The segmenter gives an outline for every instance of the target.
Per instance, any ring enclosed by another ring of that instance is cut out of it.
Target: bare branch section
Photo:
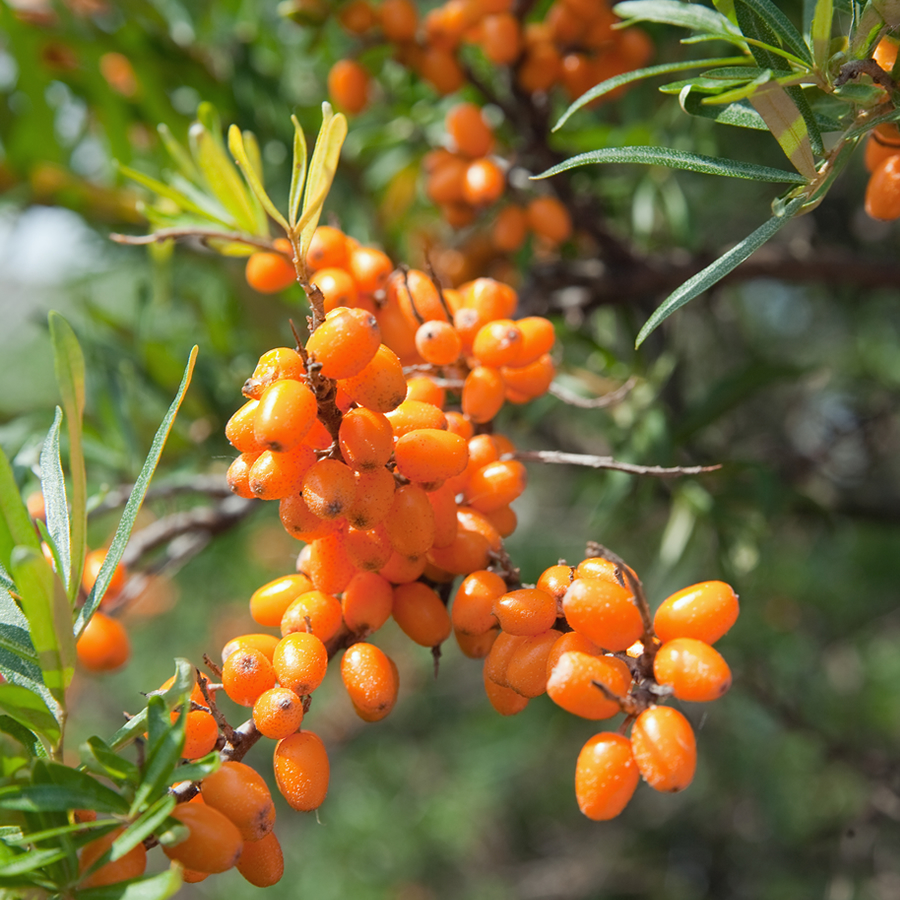
[[[554,382],[550,385],[549,393],[568,405],[584,409],[593,409],[604,408],[614,405],[624,399],[637,383],[637,379],[633,375],[618,388],[600,397],[585,398],[569,390]]]
[[[193,474],[182,479],[151,484],[147,491],[146,501],[165,499],[186,494],[204,494],[211,497],[225,498],[234,496],[225,477],[220,475],[205,475]],[[108,491],[96,505],[89,509],[89,516],[95,516],[121,508],[126,504],[134,488],[134,484],[122,484]]]
[[[631,474],[667,478],[704,474],[722,469],[722,465],[679,467],[645,466],[618,461],[611,457],[580,454],[558,451],[517,451],[510,457],[523,462],[539,462],[553,464],[572,465],[625,472]]]
[[[220,240],[240,243],[270,252],[281,253],[271,240],[255,237],[242,232],[224,232],[213,229],[206,229],[182,227],[176,228],[162,229],[147,235],[126,235],[115,233],[110,234],[109,238],[114,242],[127,245],[147,245],[170,240],[196,239],[206,244],[211,240]]]

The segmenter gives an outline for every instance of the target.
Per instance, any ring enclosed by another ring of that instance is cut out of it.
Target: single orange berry
[[[302,489],[305,476],[308,471],[316,462],[315,452],[307,445],[302,443],[283,453],[266,450],[259,454],[248,472],[248,487],[255,498],[263,500],[279,500],[291,495],[299,494]]]
[[[481,24],[481,46],[488,59],[497,65],[511,65],[521,53],[522,37],[518,19],[511,13],[507,12],[486,16]]]
[[[275,819],[275,809],[269,789],[264,780],[253,768],[241,762],[224,761],[218,770],[207,776],[201,783],[201,792],[205,804],[224,814],[239,830],[244,841],[258,841],[273,830]]]
[[[112,671],[121,667],[128,661],[130,654],[130,643],[125,628],[119,620],[110,617],[96,610],[76,643],[76,652],[79,663],[87,670],[93,672]]]
[[[610,651],[624,651],[640,638],[643,632],[643,623],[631,592],[617,584],[599,578],[585,577],[575,580],[566,593],[563,602],[563,611],[572,628],[588,637],[593,642]]]
[[[633,755],[631,743],[624,735],[608,732],[603,732],[591,738],[580,751],[575,769],[575,791],[580,810],[587,817],[596,821],[609,820],[619,815],[632,797],[639,780],[639,771]]]
[[[730,669],[721,655],[707,643],[691,638],[677,638],[663,644],[658,650],[654,659],[654,676],[659,684],[671,685],[675,697],[686,701],[703,702],[717,699],[726,693],[731,685],[732,678]]]
[[[495,247],[502,252],[511,253],[519,249],[524,242],[527,235],[528,223],[526,212],[522,207],[515,205],[508,205],[499,211],[492,227],[491,236]]]
[[[307,341],[306,349],[311,359],[320,364],[322,374],[327,378],[344,379],[358,375],[369,364],[381,344],[381,335],[375,316],[364,310],[338,307],[327,314],[325,320],[313,333]]]
[[[520,589],[505,593],[494,602],[492,610],[499,622],[501,629],[510,634],[527,636],[539,634],[551,628],[557,617],[557,601],[544,591],[536,589]]]
[[[358,643],[348,648],[341,661],[341,674],[343,682],[356,712],[363,719],[368,722],[378,721],[388,715],[396,702],[399,686],[399,680],[396,665],[380,648],[368,643]]]
[[[424,360],[434,365],[445,366],[456,362],[461,352],[462,344],[459,336],[455,329],[450,323],[441,321],[428,321],[419,326],[415,337],[416,348]]]
[[[679,712],[671,707],[653,706],[641,713],[634,722],[631,734],[631,741],[635,760],[641,774],[650,786],[661,792],[678,792],[687,787],[693,779],[696,766],[696,742],[693,730],[688,720]]]
[[[473,659],[484,659],[488,654],[499,632],[496,628],[479,635],[466,634],[454,629],[454,636],[461,651],[466,657]]]
[[[522,463],[516,460],[499,460],[486,465],[472,474],[465,489],[466,502],[480,512],[488,513],[507,505],[517,498],[524,490],[527,483],[527,471]]]
[[[357,634],[370,634],[382,627],[390,616],[393,603],[393,596],[391,584],[379,573],[361,571],[354,576],[343,593],[341,601],[344,621],[349,630]]]
[[[258,732],[271,739],[280,740],[296,732],[300,727],[304,713],[302,699],[293,691],[285,687],[276,687],[262,693],[253,706],[253,720]]]
[[[91,592],[107,554],[106,549],[96,549],[86,554],[82,578],[82,586],[87,595]],[[100,604],[106,605],[118,595],[128,580],[128,574],[125,566],[120,561],[113,571],[112,577]]]
[[[306,376],[306,370],[302,358],[294,349],[282,347],[269,350],[261,356],[250,378],[243,384],[242,393],[250,399],[260,399],[265,389],[276,382],[284,379],[303,380]]]
[[[319,807],[327,795],[330,771],[329,761],[325,747],[318,735],[309,731],[301,731],[278,742],[274,752],[274,770],[278,788],[291,807],[300,811],[311,811]]]
[[[418,21],[418,13],[415,4],[410,0],[383,0],[379,10],[382,29],[387,40],[394,43],[405,43],[411,41],[415,38]]]
[[[262,395],[254,419],[254,433],[258,442],[265,448],[278,452],[286,452],[298,445],[309,431],[317,415],[318,408],[315,396],[306,384],[292,379],[284,379],[271,384]]]
[[[442,482],[448,478],[459,474],[465,469],[467,461],[467,444],[463,438],[444,430],[429,428],[421,428],[409,432],[398,439],[394,448],[394,456],[398,472],[411,481],[425,484]]]
[[[466,168],[462,183],[462,195],[464,200],[473,206],[487,206],[496,201],[503,193],[506,181],[504,171],[494,162],[486,157],[474,161]]]
[[[391,507],[396,485],[392,472],[382,467],[369,470],[353,472],[356,486],[356,495],[353,503],[346,513],[347,520],[355,527],[365,529],[372,528],[384,519]]]
[[[594,656],[577,651],[567,651],[561,655],[550,673],[547,683],[547,693],[555,703],[575,715],[592,720],[603,719],[616,715],[620,710],[620,704],[597,687],[594,682],[602,683],[613,697],[622,698],[626,696],[632,680],[630,671],[623,661],[611,656]]]
[[[453,627],[462,633],[474,635],[482,634],[497,626],[497,618],[493,611],[493,604],[507,592],[506,581],[496,573],[485,570],[472,571],[460,584],[451,608]]]
[[[273,687],[276,682],[276,675],[271,662],[261,651],[247,647],[235,651],[225,662],[222,669],[222,681],[226,694],[235,702],[243,706],[250,707],[263,692]]]
[[[395,409],[387,413],[386,417],[391,427],[393,438],[396,439],[419,429],[432,429],[447,430],[447,418],[443,411],[437,406],[427,401],[416,399],[406,399]]]
[[[384,288],[394,267],[388,256],[383,251],[370,247],[358,247],[351,251],[348,267],[359,291],[365,294],[371,294]]]
[[[256,291],[268,294],[280,292],[296,282],[296,272],[290,258],[282,253],[264,251],[255,252],[248,258],[245,270],[245,276],[248,284]]]
[[[260,651],[271,661],[274,651],[279,639],[274,635],[259,633],[241,635],[230,640],[223,648],[221,656],[223,664],[231,654],[242,647],[249,647]]]
[[[686,587],[665,599],[656,612],[653,623],[655,632],[663,643],[682,637],[693,638],[711,645],[728,632],[737,619],[739,612],[738,597],[730,586],[720,581],[709,581]]]
[[[287,634],[279,643],[273,656],[273,665],[280,685],[298,695],[306,695],[311,693],[320,685],[326,674],[328,661],[328,653],[322,640],[313,633],[300,630]]]
[[[419,485],[410,484],[400,486],[395,490],[389,512],[384,521],[392,547],[399,553],[410,557],[419,556],[425,553],[433,546],[435,531],[435,515],[426,493]]]
[[[393,451],[393,433],[390,420],[380,413],[360,407],[350,410],[343,416],[339,429],[339,441],[342,455],[347,464],[356,470],[373,469],[384,466],[388,461]]]
[[[571,218],[565,206],[554,197],[545,196],[533,199],[529,204],[527,210],[529,224],[533,232],[551,244],[556,245],[568,240],[572,233],[573,228]]]
[[[277,883],[282,878],[284,867],[284,862],[282,849],[274,833],[272,831],[260,840],[254,841],[245,841],[239,858],[236,867],[245,880],[257,887],[268,887]]]
[[[515,650],[509,660],[506,671],[506,679],[510,688],[526,697],[533,698],[543,694],[546,690],[548,679],[547,663],[550,653],[562,634],[553,628],[546,631],[527,637]]]
[[[239,830],[223,813],[204,803],[183,803],[176,806],[170,815],[188,828],[190,836],[176,845],[162,846],[164,854],[189,869],[207,873],[217,873],[226,871],[235,865],[240,855],[243,843]]]
[[[329,641],[340,629],[342,618],[340,603],[335,597],[320,590],[313,590],[300,595],[287,609],[282,619],[281,628],[283,636],[298,632],[310,631],[323,642]],[[288,684],[295,690],[295,686]]]
[[[284,576],[274,580],[259,588],[252,595],[250,601],[250,614],[258,624],[269,627],[279,627],[285,611],[300,594],[312,589],[312,583],[306,575],[298,573]],[[223,650],[223,663],[225,658]]]
[[[900,217],[900,156],[893,155],[883,160],[872,173],[867,186],[865,196],[865,208],[868,215],[873,218],[885,221],[892,221]]]
[[[348,59],[343,59],[334,64],[328,74],[327,83],[329,97],[335,106],[351,114],[356,114],[362,111],[367,106],[369,98],[370,80],[369,74],[358,62]]]
[[[469,419],[478,424],[486,423],[495,417],[502,407],[504,400],[504,383],[500,374],[496,369],[480,365],[470,371],[464,382],[461,398],[462,411]]]
[[[506,716],[515,715],[523,711],[529,703],[529,699],[508,687],[500,685],[484,676],[484,684],[486,695],[493,708],[501,715]]]
[[[359,405],[376,411],[385,413],[397,407],[406,397],[407,387],[402,365],[396,354],[382,343],[372,359],[359,374],[340,381],[339,386],[345,390],[349,397]]]
[[[407,636],[416,643],[426,647],[436,647],[448,638],[451,632],[450,617],[446,608],[434,590],[421,582],[412,582],[398,585],[394,588],[392,614],[397,623]]]
[[[327,458],[317,461],[307,472],[303,481],[303,498],[309,508],[314,514],[323,519],[333,519],[346,515],[356,497],[356,484],[352,470],[345,464],[337,460]]]
[[[483,117],[481,109],[473,103],[461,103],[452,107],[446,115],[444,124],[447,131],[460,153],[473,159],[484,157],[491,151],[494,142],[492,130]]]

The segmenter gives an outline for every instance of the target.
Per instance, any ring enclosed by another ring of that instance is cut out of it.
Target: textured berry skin
[[[319,807],[327,795],[330,771],[326,749],[320,738],[314,732],[302,731],[280,741],[274,751],[274,770],[278,788],[291,807],[300,811],[311,811]]]
[[[205,778],[200,785],[204,803],[224,814],[239,830],[244,841],[258,841],[271,832],[275,821],[275,809],[270,792],[263,778],[251,767],[241,762],[225,761],[218,770]]]
[[[247,707],[252,706],[260,695],[274,686],[276,681],[275,671],[271,663],[264,653],[253,648],[240,648],[228,657],[222,668],[222,681],[226,693],[234,702]]]
[[[280,881],[284,870],[284,861],[282,849],[274,833],[273,831],[258,841],[245,841],[236,866],[241,875],[251,884],[257,887],[269,887]]]
[[[299,730],[304,714],[302,700],[295,692],[285,687],[275,687],[260,695],[253,707],[253,719],[258,731],[270,739],[279,740],[287,737]]]
[[[709,581],[686,587],[667,598],[659,607],[654,617],[654,631],[663,643],[682,637],[693,638],[712,645],[734,625],[739,613],[738,597],[730,586],[720,581]]]
[[[732,679],[730,670],[726,662],[716,650],[704,642],[691,638],[677,638],[660,646],[654,658],[654,675],[658,683],[671,685],[676,698],[687,701],[701,702],[714,700],[724,695],[730,687]]]
[[[575,773],[575,793],[581,812],[592,820],[601,821],[612,819],[620,814],[631,798],[639,782],[639,771],[634,759],[630,741],[621,734],[605,732],[594,736],[585,744],[578,756]]]
[[[594,720],[609,718],[620,711],[620,705],[595,686],[593,682],[599,682],[605,685],[613,696],[625,698],[631,683],[631,675],[626,664],[617,658],[608,656],[594,656],[578,651],[567,651],[561,655],[550,673],[547,683],[547,693],[555,703],[575,715]]]
[[[585,577],[576,579],[565,594],[563,608],[566,617],[573,629],[583,634],[596,644],[613,652],[625,650],[641,637],[643,627],[640,614],[629,591],[619,585],[599,578]]]
[[[204,803],[182,803],[175,807],[171,816],[187,827],[190,833],[187,839],[173,846],[164,846],[163,851],[168,857],[181,863],[185,868],[209,874],[223,872],[233,867],[239,858],[243,845],[239,830],[224,814]]]
[[[390,713],[396,701],[399,687],[399,680],[396,665],[381,649],[369,643],[357,643],[346,650],[341,662],[341,674],[344,685],[358,715],[366,721],[371,722],[379,721]]]
[[[633,725],[631,739],[634,756],[641,774],[647,783],[656,790],[664,792],[678,792],[687,787],[693,779],[696,766],[696,743],[693,730],[687,719],[678,711],[670,707],[653,706],[640,714]]]

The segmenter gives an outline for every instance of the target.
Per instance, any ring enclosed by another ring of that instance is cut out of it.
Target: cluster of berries
[[[605,720],[623,711],[628,715],[621,731],[632,725],[630,742],[622,733],[601,733],[588,740],[576,764],[576,795],[583,814],[600,821],[619,815],[632,795],[641,776],[657,791],[681,791],[692,781],[696,759],[694,735],[687,719],[677,710],[657,704],[669,694],[686,701],[710,701],[722,696],[732,684],[729,666],[711,644],[727,632],[738,616],[738,600],[729,585],[712,581],[683,589],[663,602],[651,623],[634,574],[602,557],[590,557],[574,568],[561,563],[544,570],[535,587],[510,590],[509,581],[488,570],[471,573],[461,584],[452,607],[453,628],[478,655],[485,656],[484,682],[488,699],[501,715],[514,715],[524,709],[530,700],[545,693],[566,711],[589,720]]]
[[[868,215],[875,219],[890,221],[900,218],[900,131],[896,124],[888,123],[877,126],[868,136],[865,151],[865,164],[870,176],[865,195],[865,208]],[[876,63],[887,73],[892,71],[897,59],[898,45],[895,40],[883,38],[877,46],[873,56]]]

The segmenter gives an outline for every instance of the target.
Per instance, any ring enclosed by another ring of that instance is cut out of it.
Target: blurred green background
[[[513,260],[526,310],[552,315],[558,327],[562,385],[597,394],[637,377],[628,397],[610,409],[581,410],[548,396],[524,408],[505,409],[497,426],[523,448],[599,453],[642,464],[723,463],[718,474],[667,481],[533,464],[509,550],[527,582],[559,559],[578,561],[588,539],[604,542],[639,570],[654,606],[686,584],[720,577],[741,596],[742,617],[719,647],[734,670],[734,688],[713,706],[681,705],[698,730],[699,766],[695,783],[681,796],[659,795],[643,785],[617,821],[593,824],[578,813],[572,783],[578,749],[598,728],[539,698],[515,719],[500,719],[484,698],[479,665],[447,645],[436,680],[429,655],[388,625],[377,640],[398,662],[404,687],[393,715],[374,726],[358,721],[333,674],[315,698],[307,724],[325,739],[332,762],[331,793],[316,817],[280,807],[277,827],[288,868],[270,898],[665,898],[669,900],[896,900],[900,895],[900,469],[900,274],[896,226],[868,221],[861,209],[866,175],[860,158],[814,214],[791,224],[761,256],[756,278],[731,281],[677,313],[638,353],[631,349],[637,330],[663,295],[596,296],[577,288],[591,245],[573,244],[551,265],[527,245]],[[162,121],[182,139],[201,98],[259,137],[271,196],[287,196],[292,111],[314,135],[330,63],[358,48],[333,18],[314,30],[280,16],[273,1],[81,0],[64,5],[0,0],[0,436],[27,494],[56,398],[45,322],[47,309],[63,310],[84,344],[89,372],[87,453],[91,488],[96,495],[134,479],[194,343],[201,345],[197,372],[157,477],[159,486],[224,471],[232,457],[222,430],[260,353],[290,341],[289,317],[304,317],[299,287],[265,298],[246,287],[241,264],[185,244],[169,255],[113,245],[108,231],[142,231],[138,192],[116,173],[114,159],[158,176],[167,163],[154,129]],[[229,636],[254,629],[246,604],[255,587],[291,569],[298,545],[282,533],[274,504],[261,505],[238,526],[217,537],[125,616],[135,644],[132,661],[120,676],[77,676],[69,745],[113,731],[172,670],[171,657],[216,656]],[[477,228],[455,236],[440,225],[414,177],[422,154],[440,139],[443,115],[456,98],[439,98],[374,45],[360,56],[381,78],[372,107],[354,119],[326,214],[357,239],[381,244],[397,261],[421,262],[422,246],[467,247]],[[759,186],[658,169],[581,169],[570,182],[621,239],[654,266],[708,258],[764,221],[772,195]],[[784,165],[773,139],[689,118],[650,85],[578,117],[551,143],[564,154],[604,145],[649,143]],[[257,895],[234,871],[182,889],[185,898]],[[101,56],[124,53],[137,83],[123,94],[101,74]],[[149,502],[143,523],[210,500],[179,493]],[[660,61],[682,53],[674,33],[652,31]],[[115,516],[92,518],[92,545],[109,539]],[[500,120],[500,148],[515,153],[521,136]],[[472,64],[503,93],[503,76],[475,56]],[[263,743],[247,759],[266,772],[272,748]]]

